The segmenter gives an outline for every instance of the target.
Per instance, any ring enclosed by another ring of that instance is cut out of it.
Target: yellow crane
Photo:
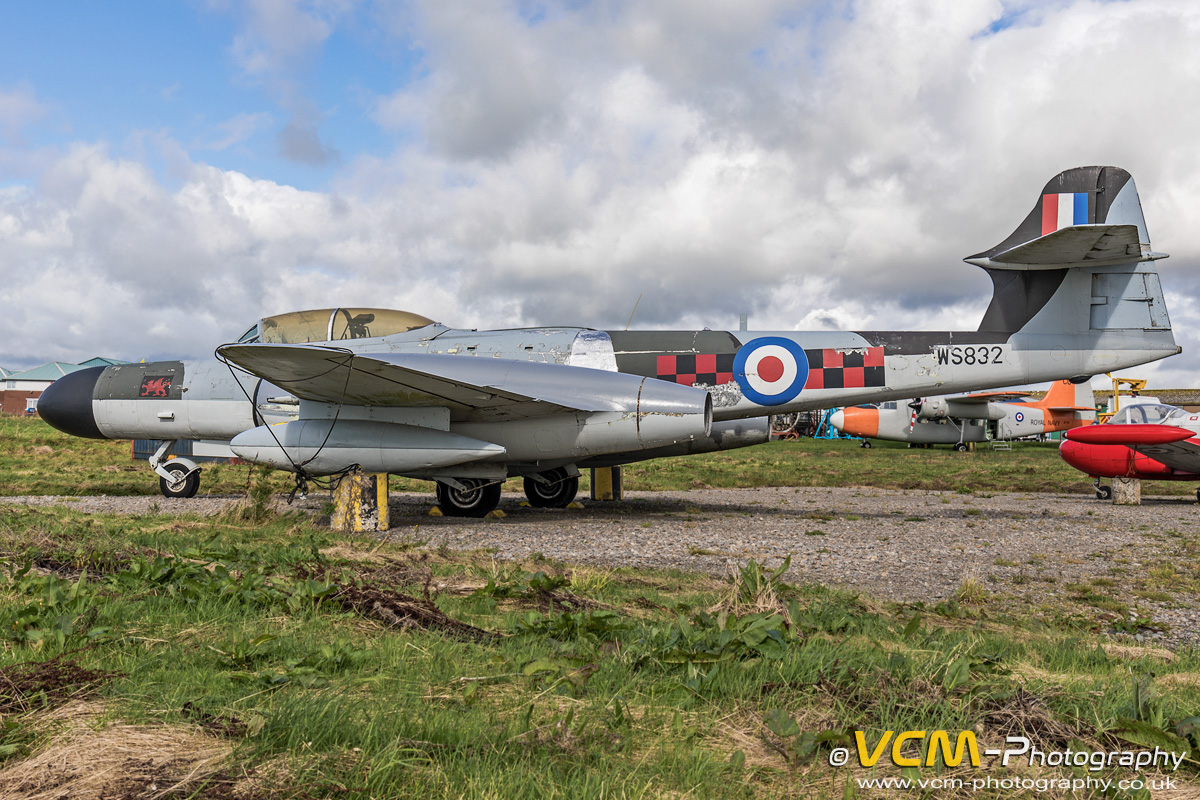
[[[1098,413],[1098,422],[1106,422],[1120,410],[1119,398],[1121,386],[1127,386],[1132,396],[1136,397],[1140,391],[1144,390],[1147,384],[1147,379],[1138,379],[1114,377],[1109,373],[1104,373],[1111,379],[1113,386],[1113,393],[1112,410],[1109,412]]]

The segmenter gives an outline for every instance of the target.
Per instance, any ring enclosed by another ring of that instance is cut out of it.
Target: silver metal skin
[[[79,378],[56,398],[53,385],[41,401],[48,422],[77,435],[129,438],[233,440],[254,460],[286,468],[308,461],[305,474],[333,473],[357,464],[465,486],[464,480],[497,480],[583,464],[626,463],[651,456],[741,447],[764,440],[767,415],[1089,376],[1151,362],[1178,353],[1154,263],[1163,256],[1151,250],[1133,179],[1117,167],[1083,167],[1063,172],[1048,182],[1026,220],[1001,244],[966,260],[986,270],[994,283],[994,298],[978,330],[938,332],[608,331],[563,327],[487,331],[455,330],[434,322],[380,337],[360,325],[361,338],[297,344],[247,342],[219,347],[221,361],[180,361],[110,367],[97,377],[88,420],[77,395],[90,387]],[[294,418],[308,424],[294,427],[298,451],[281,460],[278,445],[242,432]],[[341,443],[305,457],[316,430]],[[430,433],[414,440],[411,427],[468,438],[495,450]],[[735,436],[720,425],[758,419]],[[383,454],[410,448],[431,452]],[[347,320],[371,317],[346,311]]]

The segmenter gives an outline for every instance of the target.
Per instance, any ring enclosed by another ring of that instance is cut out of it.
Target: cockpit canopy
[[[240,337],[239,343],[266,343],[289,344],[336,341],[385,336],[417,329],[433,324],[433,320],[409,312],[387,309],[365,308],[334,308],[292,312],[263,318]]]
[[[1180,420],[1188,416],[1188,412],[1183,409],[1168,405],[1147,403],[1143,404],[1128,405],[1118,411],[1107,424],[1175,424]]]

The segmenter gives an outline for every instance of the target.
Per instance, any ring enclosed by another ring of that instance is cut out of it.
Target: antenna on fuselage
[[[626,326],[625,330],[628,331],[632,321],[635,312],[642,297],[642,294],[640,293],[636,301]]]

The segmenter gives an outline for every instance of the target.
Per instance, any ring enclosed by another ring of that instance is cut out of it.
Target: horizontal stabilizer
[[[1148,249],[1144,252],[1138,240],[1138,229],[1134,224],[1112,225],[1079,225],[1061,229],[993,255],[988,259],[970,259],[970,263],[999,268],[1020,269],[1054,269],[1073,265],[1086,266],[1144,260],[1152,256]]]
[[[1160,445],[1183,441],[1196,436],[1195,431],[1168,425],[1144,424],[1104,424],[1086,426],[1067,431],[1064,435],[1069,440],[1086,444],[1139,446],[1140,445]]]

